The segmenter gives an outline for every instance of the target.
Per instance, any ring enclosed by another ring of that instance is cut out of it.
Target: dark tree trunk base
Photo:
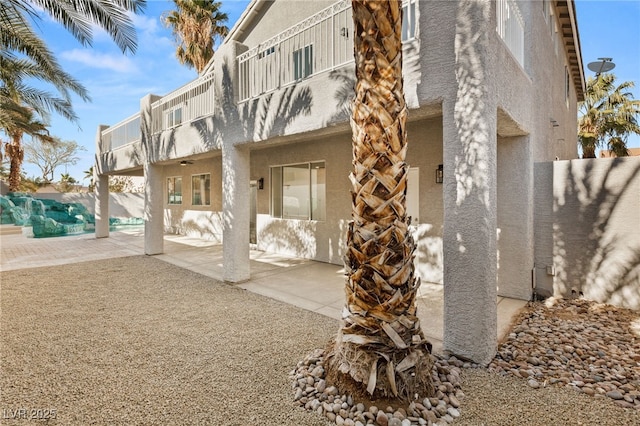
[[[375,405],[380,402],[393,407],[406,405],[415,400],[427,397],[432,397],[435,393],[431,378],[434,361],[429,348],[423,344],[410,346],[407,350],[387,355],[396,367],[404,359],[409,351],[419,353],[417,364],[404,372],[394,371],[394,381],[398,396],[394,396],[393,387],[390,382],[387,373],[388,364],[383,357],[378,358],[376,386],[372,394],[367,391],[367,387],[370,374],[370,367],[377,353],[367,348],[344,342],[339,347],[333,339],[327,346],[325,353],[325,367],[327,382],[334,385],[344,393],[349,394],[363,403]],[[350,372],[342,371],[341,364],[349,364]]]

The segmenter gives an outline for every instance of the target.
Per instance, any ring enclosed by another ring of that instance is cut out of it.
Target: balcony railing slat
[[[520,65],[524,67],[524,20],[517,4],[515,0],[498,0],[496,4],[497,26],[496,30]]]

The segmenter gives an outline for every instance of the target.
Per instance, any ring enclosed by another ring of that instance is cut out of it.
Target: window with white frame
[[[565,68],[565,99],[567,106],[569,106],[570,90],[570,76],[569,69],[566,65]]]
[[[559,45],[560,39],[558,31],[558,26],[557,22],[558,21],[554,22],[554,29],[553,36],[554,50],[556,55],[560,54],[559,53]]]
[[[402,38],[402,42],[415,38],[416,22],[416,0],[409,0],[404,2],[402,6],[403,11]]]
[[[543,10],[543,14],[545,21],[548,21],[550,12],[550,4],[549,0],[543,0],[542,3]]]
[[[171,205],[171,204],[175,205],[176,204],[182,204],[182,177],[168,177],[167,180],[167,203]]]
[[[166,128],[170,128],[178,125],[182,123],[182,107],[175,107],[165,112]]]
[[[272,216],[285,219],[316,220],[321,221],[326,219],[326,171],[324,162],[313,162],[271,167],[271,194]]]
[[[198,175],[193,175],[191,180],[192,190],[192,205],[197,206],[208,206],[211,204],[210,187],[210,174],[202,174]]]
[[[299,80],[307,77],[313,74],[313,45],[308,45],[293,52],[294,80]]]

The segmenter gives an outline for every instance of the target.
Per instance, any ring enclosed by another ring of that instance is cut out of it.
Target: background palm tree
[[[228,29],[224,24],[228,19],[227,13],[220,12],[221,2],[210,0],[174,0],[177,9],[163,15],[163,21],[167,27],[171,28],[177,45],[176,56],[181,63],[194,68],[199,75],[213,56],[215,42],[220,40],[228,34]]]
[[[9,183],[9,190],[13,192],[18,191],[20,186],[22,165],[24,158],[24,149],[22,145],[22,138],[25,133],[44,142],[52,142],[53,138],[49,134],[46,124],[39,120],[30,108],[23,106],[19,112],[14,113],[20,117],[15,120],[21,123],[20,125],[12,125],[3,129],[9,138],[9,141],[5,142],[3,148],[10,162]]]
[[[74,188],[74,186],[77,182],[77,180],[67,173],[62,173],[61,176],[60,181],[58,186],[58,190],[62,192],[71,192]]]
[[[89,179],[88,192],[93,192],[95,188],[94,170],[94,166],[91,166],[89,169],[84,171],[84,176],[83,180],[85,180]]]
[[[31,22],[37,23],[45,13],[60,23],[83,45],[92,45],[92,28],[97,25],[106,31],[123,52],[136,51],[135,28],[127,12],[140,13],[145,5],[145,0],[0,0],[0,129],[9,137],[9,141],[4,143],[5,153],[11,160],[10,189],[16,191],[20,183],[20,171],[24,153],[21,145],[22,135],[26,133],[46,141],[48,114],[53,111],[72,121],[77,121],[71,102],[71,91],[86,101],[90,100],[86,89],[69,75],[63,71],[44,41],[34,31]],[[27,86],[23,81],[28,78],[34,78],[54,86],[59,96]]]
[[[342,324],[334,345],[327,353],[328,377],[364,389],[371,395],[412,400],[416,394],[427,396],[432,394],[430,344],[422,333],[417,316],[416,293],[420,284],[414,273],[413,257],[415,245],[409,229],[406,209],[407,165],[405,161],[407,147],[406,128],[407,109],[405,103],[402,78],[401,1],[353,0],[354,48],[356,71],[356,92],[352,114],[353,145],[352,200],[352,218],[348,230],[345,268],[347,272],[346,301]]]
[[[640,100],[634,100],[630,89],[634,87],[633,82],[627,81],[615,87],[615,74],[602,74],[596,78],[590,77],[587,81],[587,88],[584,101],[579,104],[578,140],[583,152],[583,158],[596,158],[595,152],[597,148],[606,148],[619,157],[628,155],[627,148],[627,140],[630,133],[640,134],[640,127],[637,120],[640,115]]]
[[[9,187],[10,191],[18,191],[20,186],[21,172],[24,156],[24,150],[22,146],[23,135],[27,134],[45,143],[53,141],[47,129],[48,125],[49,111],[53,110],[74,121],[76,117],[71,107],[70,96],[61,82],[61,90],[64,98],[58,98],[45,91],[31,88],[23,83],[23,78],[40,78],[47,80],[47,74],[36,64],[30,62],[26,59],[17,59],[0,54],[0,128],[8,137],[8,141],[3,144],[4,153],[10,159]],[[70,77],[61,71],[61,78],[69,78],[68,86],[82,96],[86,96],[86,91]]]

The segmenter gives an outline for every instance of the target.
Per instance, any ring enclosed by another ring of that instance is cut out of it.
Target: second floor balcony
[[[238,56],[239,82],[238,87],[240,103],[295,83],[311,76],[338,68],[353,62],[354,58],[353,47],[353,21],[350,1],[341,0]],[[415,38],[417,23],[417,0],[403,0],[403,19],[402,38],[403,42]]]
[[[240,104],[302,81],[353,63],[353,24],[351,2],[347,0],[340,0],[259,44],[250,48],[237,56],[237,74],[232,76],[238,100]],[[213,114],[215,103],[215,82],[213,69],[204,75],[160,98],[151,104],[151,122],[149,127],[151,136]],[[525,24],[517,2],[513,0],[498,0],[496,4],[496,31],[518,62],[523,66]],[[104,153],[140,140],[141,124],[140,114],[136,114],[103,131],[101,147]],[[410,42],[419,36],[419,29],[420,13],[418,0],[403,0],[402,42]]]

